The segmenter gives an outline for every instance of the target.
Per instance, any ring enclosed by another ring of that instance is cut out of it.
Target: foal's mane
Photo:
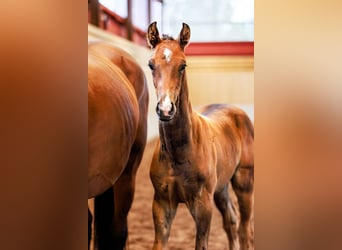
[[[175,40],[173,37],[167,34],[162,34],[162,40],[173,40],[171,41]]]

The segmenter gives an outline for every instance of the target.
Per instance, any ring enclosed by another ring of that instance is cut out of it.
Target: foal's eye
[[[181,66],[180,64],[179,71],[182,72],[185,70],[185,69],[187,65],[186,64],[182,64]]]
[[[149,68],[153,71],[155,69],[154,64],[153,65],[150,61],[150,63],[148,63]]]

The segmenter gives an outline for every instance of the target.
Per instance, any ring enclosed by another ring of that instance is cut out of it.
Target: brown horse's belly
[[[105,61],[102,63],[100,57],[92,58],[90,54],[90,65],[88,68],[88,195],[96,196],[97,195],[114,184],[124,169],[129,157],[131,149],[135,139],[138,125],[139,113],[139,108],[134,91],[127,79],[119,69]]]

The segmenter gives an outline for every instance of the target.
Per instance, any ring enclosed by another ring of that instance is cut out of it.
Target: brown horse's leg
[[[128,249],[128,234],[127,217],[132,204],[134,198],[135,188],[135,180],[137,171],[140,163],[142,159],[144,150],[146,145],[147,131],[147,124],[144,120],[142,115],[141,120],[138,128],[136,140],[132,146],[129,159],[123,172],[117,181],[114,186],[114,222],[113,226],[114,234],[113,238],[115,249]]]
[[[88,207],[88,249],[90,249],[90,245],[92,233],[92,215]]]
[[[243,167],[239,166],[232,179],[232,185],[237,197],[239,205],[240,215],[239,236],[240,242],[240,246],[242,250],[249,249],[253,249],[251,244],[253,240],[251,236],[250,223],[253,206],[253,200],[254,178],[253,167]]]
[[[214,194],[214,199],[215,203],[221,214],[223,219],[223,224],[225,231],[226,231],[229,242],[229,249],[231,250],[235,250],[239,249],[239,245],[237,235],[237,219],[235,211],[233,205],[230,200],[229,198],[228,191],[228,183],[224,188],[224,189]]]
[[[100,249],[102,250],[107,249],[115,249],[113,238],[114,233],[113,230],[114,221],[113,220],[114,209],[113,188],[111,187],[106,191],[102,194],[94,198],[94,216],[95,238],[94,236],[95,249]]]
[[[114,240],[116,248],[114,249],[121,249],[119,250],[125,249],[127,239],[128,235],[127,216],[132,204],[134,196],[135,184],[135,174],[132,173],[128,174],[123,174],[118,180],[115,185],[114,193],[115,193],[114,199],[115,199],[114,230]]]
[[[131,155],[126,166],[124,171],[119,178],[115,184],[114,187],[115,212],[114,217],[114,236],[115,234],[114,240],[116,248],[114,249],[124,249],[127,243],[128,232],[127,219],[128,213],[131,208],[132,203],[134,198],[135,188],[135,179],[139,164],[142,158],[144,148],[145,144],[138,139],[133,146],[131,150]]]
[[[162,250],[166,248],[167,243],[170,233],[170,231],[171,225],[177,210],[177,202],[173,201],[169,201],[168,199],[158,199],[155,194],[153,205],[153,217],[155,233],[155,237],[154,244],[152,249],[155,250]]]
[[[207,192],[203,190],[200,197],[194,199],[193,203],[189,204],[189,209],[192,216],[195,221],[196,225],[196,245],[195,250],[208,250],[208,242],[210,229],[210,225],[212,216],[212,212],[213,200],[212,195]]]

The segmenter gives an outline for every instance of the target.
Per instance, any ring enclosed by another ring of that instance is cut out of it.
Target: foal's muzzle
[[[175,113],[175,107],[172,101],[169,109],[163,109],[163,106],[158,102],[156,109],[156,111],[159,117],[159,120],[164,121],[169,121],[174,117]]]

